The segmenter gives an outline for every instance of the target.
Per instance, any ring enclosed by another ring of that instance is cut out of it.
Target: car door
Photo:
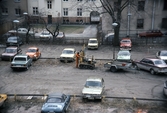
[[[145,69],[145,67],[147,64],[147,60],[146,59],[142,59],[138,64],[137,62],[137,66],[141,69]]]
[[[63,98],[65,102],[65,107],[63,107],[67,110],[68,107],[70,102],[68,101],[70,101],[69,97],[64,94],[63,93]]]

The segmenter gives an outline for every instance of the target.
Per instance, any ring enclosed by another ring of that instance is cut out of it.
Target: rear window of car
[[[85,85],[85,87],[90,87],[88,86],[97,87],[101,87],[102,85],[102,83],[98,81],[87,81]]]
[[[163,60],[155,60],[154,63],[155,65],[166,64]]]
[[[97,43],[97,40],[89,40],[89,43]]]
[[[63,54],[74,54],[74,51],[70,50],[65,50],[64,49]]]
[[[14,49],[7,49],[6,48],[5,53],[14,53],[18,50]]]
[[[122,40],[121,43],[131,43],[131,41],[129,40]]]
[[[61,103],[62,101],[62,99],[60,98],[50,98],[46,101],[49,103]]]
[[[17,61],[26,61],[26,58],[20,58],[18,57],[13,60]]]

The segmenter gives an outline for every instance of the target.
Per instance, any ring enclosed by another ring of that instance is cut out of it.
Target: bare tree
[[[115,36],[113,42],[114,46],[118,46],[119,44],[119,34],[121,23],[121,14],[122,12],[130,3],[133,4],[134,0],[116,0],[118,1],[113,3],[115,4],[111,3],[114,1],[108,0],[100,0],[100,1],[102,5],[102,6],[106,12],[102,12],[105,13],[107,13],[111,16],[113,23],[117,23],[118,24],[114,29]]]

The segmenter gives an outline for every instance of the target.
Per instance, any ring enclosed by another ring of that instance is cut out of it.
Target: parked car
[[[100,99],[101,100],[102,99],[102,95],[104,92],[105,84],[104,83],[104,79],[103,78],[93,77],[89,77],[86,81],[86,82],[82,91],[82,93],[83,97],[82,97],[84,101],[87,101],[87,99],[94,99],[92,100],[96,99]]]
[[[52,38],[52,34],[51,33],[47,31],[43,31],[40,35],[40,39],[42,40],[42,39],[46,40],[44,39],[50,40],[48,39]]]
[[[8,38],[6,42],[6,46],[8,47],[9,46],[19,46],[23,44],[22,38],[21,38],[17,36],[12,36]]]
[[[123,38],[120,42],[120,50],[131,50],[132,44],[132,42],[130,38]]]
[[[152,74],[165,73],[167,73],[167,65],[163,60],[155,58],[144,58],[140,61],[134,61],[135,68],[138,69],[142,69],[148,71]]]
[[[22,50],[18,47],[12,46],[5,48],[5,50],[1,55],[1,60],[7,60],[12,61],[14,57],[18,54],[21,54]]]
[[[63,32],[59,32],[59,33],[56,38],[57,39],[64,39],[65,37],[65,33]]]
[[[156,54],[156,57],[163,60],[167,63],[167,50],[160,50],[162,51],[158,51]]]
[[[87,48],[90,49],[98,49],[98,40],[95,38],[90,38],[88,42],[88,44]]]
[[[19,28],[16,30],[9,30],[8,33],[14,34],[18,33],[19,34],[26,34],[28,31],[28,29],[24,28]],[[35,34],[31,29],[29,32],[30,36],[31,35]]]
[[[141,33],[138,34],[138,36],[142,38],[143,37],[162,37],[163,35],[163,33],[159,30],[149,30],[149,31]]]
[[[62,54],[60,56],[60,61],[68,62],[69,61],[74,61],[75,59],[75,54],[76,50],[73,48],[65,48],[62,52]]]
[[[167,81],[165,81],[164,84],[163,92],[166,97],[167,95]]]
[[[26,53],[26,55],[27,55],[34,60],[36,60],[40,58],[41,56],[41,51],[40,53],[39,48],[35,47],[29,47]]]
[[[13,70],[18,69],[27,69],[27,71],[32,64],[32,59],[27,55],[16,55],[13,59],[13,61],[11,63],[11,67]]]
[[[114,34],[115,33],[110,33],[106,34],[104,38],[103,43],[108,44],[113,44]]]
[[[116,60],[119,61],[125,61],[130,62],[131,60],[131,53],[127,50],[120,50],[117,55],[117,56]]]
[[[46,101],[43,105],[42,108],[41,113],[66,113],[66,111],[67,111],[70,104],[70,99],[71,99],[70,95],[66,95],[61,93],[54,93],[56,94],[51,94],[47,96]]]

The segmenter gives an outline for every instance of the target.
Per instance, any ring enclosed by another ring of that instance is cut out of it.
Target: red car
[[[131,50],[132,44],[132,42],[130,38],[123,38],[120,42],[120,50]]]
[[[137,35],[142,38],[143,37],[162,37],[163,35],[163,33],[159,30],[151,30],[146,32],[140,33]]]

